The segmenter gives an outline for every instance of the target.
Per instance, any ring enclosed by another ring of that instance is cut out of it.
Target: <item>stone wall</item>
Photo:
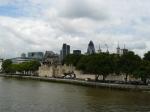
[[[95,75],[93,74],[85,74],[81,71],[74,69],[76,68],[72,66],[60,65],[54,66],[50,66],[42,65],[39,69],[39,76],[44,77],[61,77],[65,74],[64,73],[72,72],[73,70],[76,75],[76,78],[79,79],[84,79],[82,80],[90,79],[94,80],[95,79]],[[108,75],[106,78],[106,80],[113,80],[124,81],[125,75],[122,75],[124,74],[117,76],[119,75],[111,74],[113,75]],[[128,77],[128,80],[131,81],[139,80],[141,79],[137,79],[130,77]],[[104,78],[101,76],[100,75],[99,80],[101,80]]]
[[[52,65],[53,66],[42,65],[39,69],[39,76],[40,76],[44,77],[42,76],[47,77],[62,77],[64,73],[68,73],[69,72],[74,71],[74,67],[70,66],[62,65],[56,65],[58,66]]]
[[[90,79],[94,80],[95,79],[95,75],[93,74],[84,74],[80,71],[76,70],[74,71],[77,77],[77,78],[82,79]],[[115,80],[124,81],[125,76],[123,75],[119,75],[119,76],[114,74],[112,75],[108,75],[106,78],[106,80]],[[99,80],[102,80],[103,78],[103,76],[101,76],[100,75]]]

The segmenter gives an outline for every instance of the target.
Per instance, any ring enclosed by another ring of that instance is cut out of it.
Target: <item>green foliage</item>
[[[11,71],[11,67],[12,61],[8,59],[6,60],[2,63],[2,68],[3,72],[8,73],[12,72]]]
[[[30,71],[33,71],[34,72],[38,70],[39,69],[39,65],[40,67],[41,65],[39,61],[30,61],[29,64],[30,66],[29,67]]]
[[[132,75],[136,68],[140,65],[141,59],[137,54],[136,56],[133,52],[129,52],[121,56],[118,62],[118,66],[120,71],[120,73],[124,73],[126,76],[125,81],[127,81],[127,79],[128,75]]]
[[[102,75],[103,76],[103,80],[105,80],[105,79],[109,74],[114,72],[114,65],[113,67],[114,63],[113,58],[115,58],[111,55],[106,53],[101,53],[99,54],[87,55],[83,56],[77,65],[77,69],[82,70],[86,73],[94,74],[98,75]]]
[[[143,60],[143,62],[142,60],[139,66],[139,67],[136,68],[133,75],[138,78],[139,77],[140,77],[142,81],[146,84],[147,83],[147,79],[150,78],[150,62],[148,61]]]
[[[143,60],[150,61],[150,51],[148,51],[148,52],[144,54],[144,56]]]
[[[121,71],[124,73],[125,73],[129,74],[133,72],[134,70],[139,64],[141,60],[139,56],[134,54],[133,52],[129,52],[121,56],[119,62],[119,66],[121,67]]]
[[[68,65],[72,64],[72,65],[76,66],[78,62],[82,56],[83,55],[79,55],[71,54],[65,57],[67,58],[64,59],[64,63]]]
[[[68,55],[70,56],[66,57],[65,62],[67,64],[71,64],[75,66],[78,70],[82,70],[85,73],[93,74],[96,75],[97,80],[100,74],[101,75],[103,76],[103,79],[104,81],[107,76],[107,75],[115,73],[115,74],[119,75],[124,74],[126,75],[125,80],[126,82],[129,75],[131,75],[135,77],[143,79],[141,80],[143,81],[149,77],[150,69],[150,62],[146,61],[143,62],[143,61],[139,56],[134,54],[134,52],[128,52],[121,56],[114,54],[103,53],[88,55],[83,55],[79,57],[78,57],[74,55]]]
[[[11,60],[6,60],[4,61],[2,66],[5,73],[14,73],[18,72],[22,74],[25,74],[23,73],[28,74],[30,73],[28,72],[32,73],[38,70],[39,66],[41,65],[39,61],[34,61],[34,60],[29,62],[25,62],[18,64],[12,64]]]

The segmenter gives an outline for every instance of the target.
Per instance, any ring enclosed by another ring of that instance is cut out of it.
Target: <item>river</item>
[[[54,83],[45,82],[29,80],[21,80],[1,77],[0,80],[0,112],[150,112],[150,93],[146,92],[134,92],[122,91],[106,89],[94,88],[78,86],[66,84]]]

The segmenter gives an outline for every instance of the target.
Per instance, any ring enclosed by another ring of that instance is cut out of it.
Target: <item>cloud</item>
[[[121,47],[123,48],[124,44],[126,44],[126,47],[142,56],[146,51],[150,49],[149,43],[150,41],[149,35],[150,35],[149,27],[150,19],[149,0],[143,0],[145,1],[137,0],[110,0],[107,2],[104,0],[48,0],[30,0],[0,0],[0,51],[2,57],[12,57],[19,56],[22,52],[37,51],[41,51],[52,50],[59,53],[63,43],[67,43],[71,45],[71,50],[76,49],[80,49],[84,52],[86,52],[88,43],[91,39],[94,41],[97,51],[99,44],[101,44],[102,50],[106,52],[106,48],[105,44],[109,44],[108,45],[110,52],[116,52],[116,47],[119,41]]]
[[[103,20],[107,19],[107,13],[105,13],[105,10],[99,7],[93,7],[93,5],[92,5],[86,0],[71,0],[73,1],[68,0],[68,1],[65,5],[63,9],[60,11],[60,15],[64,17],[71,18],[71,19],[78,18],[88,18],[98,20]]]

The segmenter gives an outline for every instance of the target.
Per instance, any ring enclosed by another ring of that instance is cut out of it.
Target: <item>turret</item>
[[[121,52],[121,50],[118,42],[117,53],[119,56]]]

